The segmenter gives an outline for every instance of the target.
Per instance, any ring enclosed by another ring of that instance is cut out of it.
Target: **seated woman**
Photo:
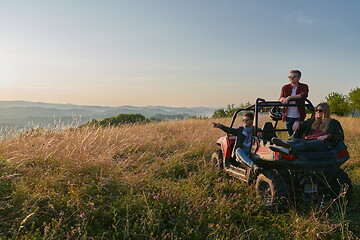
[[[337,120],[330,118],[330,106],[326,103],[321,103],[316,106],[315,115],[314,117],[302,122],[296,122],[294,127],[298,129],[295,135],[298,138],[292,138],[287,141],[284,141],[278,138],[273,138],[272,141],[277,146],[271,145],[270,148],[271,150],[283,153],[288,154],[290,150],[295,151],[317,152],[322,151],[327,151],[332,148],[336,146],[339,141],[344,141],[344,133],[341,124]]]

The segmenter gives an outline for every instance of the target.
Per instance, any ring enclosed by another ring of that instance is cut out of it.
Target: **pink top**
[[[312,129],[312,134],[310,135],[305,136],[305,139],[308,140],[315,140],[320,136],[326,135],[326,133],[321,130],[317,129]]]
[[[322,136],[327,134],[321,130],[317,129],[313,129],[312,131],[312,135],[316,136],[317,137]]]

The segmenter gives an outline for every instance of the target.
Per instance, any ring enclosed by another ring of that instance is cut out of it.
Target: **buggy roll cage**
[[[257,98],[256,103],[245,108],[238,109],[234,114],[232,120],[230,127],[231,129],[233,126],[236,118],[238,114],[239,113],[243,111],[253,111],[254,113],[255,127],[254,132],[254,136],[256,136],[258,131],[259,132],[265,132],[268,130],[258,130],[258,123],[259,125],[258,117],[260,111],[263,111],[268,112],[269,109],[276,106],[280,107],[287,106],[285,107],[298,106],[304,106],[311,111],[313,117],[315,110],[314,106],[313,105],[310,100],[306,99],[296,99],[296,102],[297,102],[301,101],[302,103],[295,103],[289,104],[291,103],[284,104],[279,101],[265,101],[267,100],[261,98]],[[277,124],[279,120],[276,120],[275,123],[274,130],[275,132],[288,131],[285,127],[285,129],[276,129]]]

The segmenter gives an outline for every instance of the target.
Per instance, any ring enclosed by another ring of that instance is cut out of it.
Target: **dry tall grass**
[[[143,125],[129,125],[117,127],[86,127],[78,129],[70,128],[64,131],[59,132],[55,130],[35,130],[24,133],[17,137],[0,141],[0,151],[3,158],[10,161],[18,167],[29,161],[40,161],[44,163],[56,162],[65,168],[72,169],[80,169],[94,164],[115,165],[121,168],[129,164],[141,163],[144,158],[154,157],[154,161],[171,157],[180,157],[190,151],[197,149],[201,149],[204,151],[211,151],[214,143],[219,132],[213,131],[210,127],[210,120],[188,120],[180,122],[174,121],[155,123],[151,123]],[[181,151],[180,156],[176,154]],[[212,141],[208,141],[211,137]]]
[[[239,235],[243,239],[274,239],[283,238],[316,239],[334,238],[338,236],[337,227],[328,219],[321,219],[307,213],[300,213],[293,212],[279,216],[268,212],[261,207],[250,187],[223,174],[217,175],[209,163],[210,156],[217,148],[215,144],[218,137],[225,135],[221,130],[212,128],[211,123],[214,119],[189,119],[182,121],[174,121],[114,127],[96,127],[70,128],[62,131],[52,130],[34,130],[0,140],[1,169],[0,180],[0,229],[3,233],[0,238],[33,238],[37,237],[49,239],[64,238],[85,238],[108,239],[131,238],[136,239],[142,236],[146,239],[191,239],[232,239]],[[357,185],[360,176],[358,160],[359,152],[360,130],[356,127],[360,122],[359,118],[339,118],[345,130],[346,139],[352,159],[344,166],[351,171],[351,177]],[[215,119],[225,124],[230,123],[231,119]],[[259,228],[270,219],[274,222],[264,228]],[[359,229],[353,226],[353,231],[360,233]],[[349,238],[354,237],[349,230]]]
[[[359,161],[360,157],[360,126],[360,120],[359,118],[343,117],[335,117],[340,121],[345,133],[345,141],[348,147],[352,157],[351,163],[352,162],[354,163]]]

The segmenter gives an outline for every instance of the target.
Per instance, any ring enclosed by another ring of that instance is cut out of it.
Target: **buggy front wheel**
[[[280,175],[272,170],[266,170],[258,176],[255,187],[259,195],[262,200],[264,205],[268,207],[273,207],[277,206],[280,207],[284,207],[288,202],[290,194],[289,193],[290,187],[286,184],[286,180]]]

